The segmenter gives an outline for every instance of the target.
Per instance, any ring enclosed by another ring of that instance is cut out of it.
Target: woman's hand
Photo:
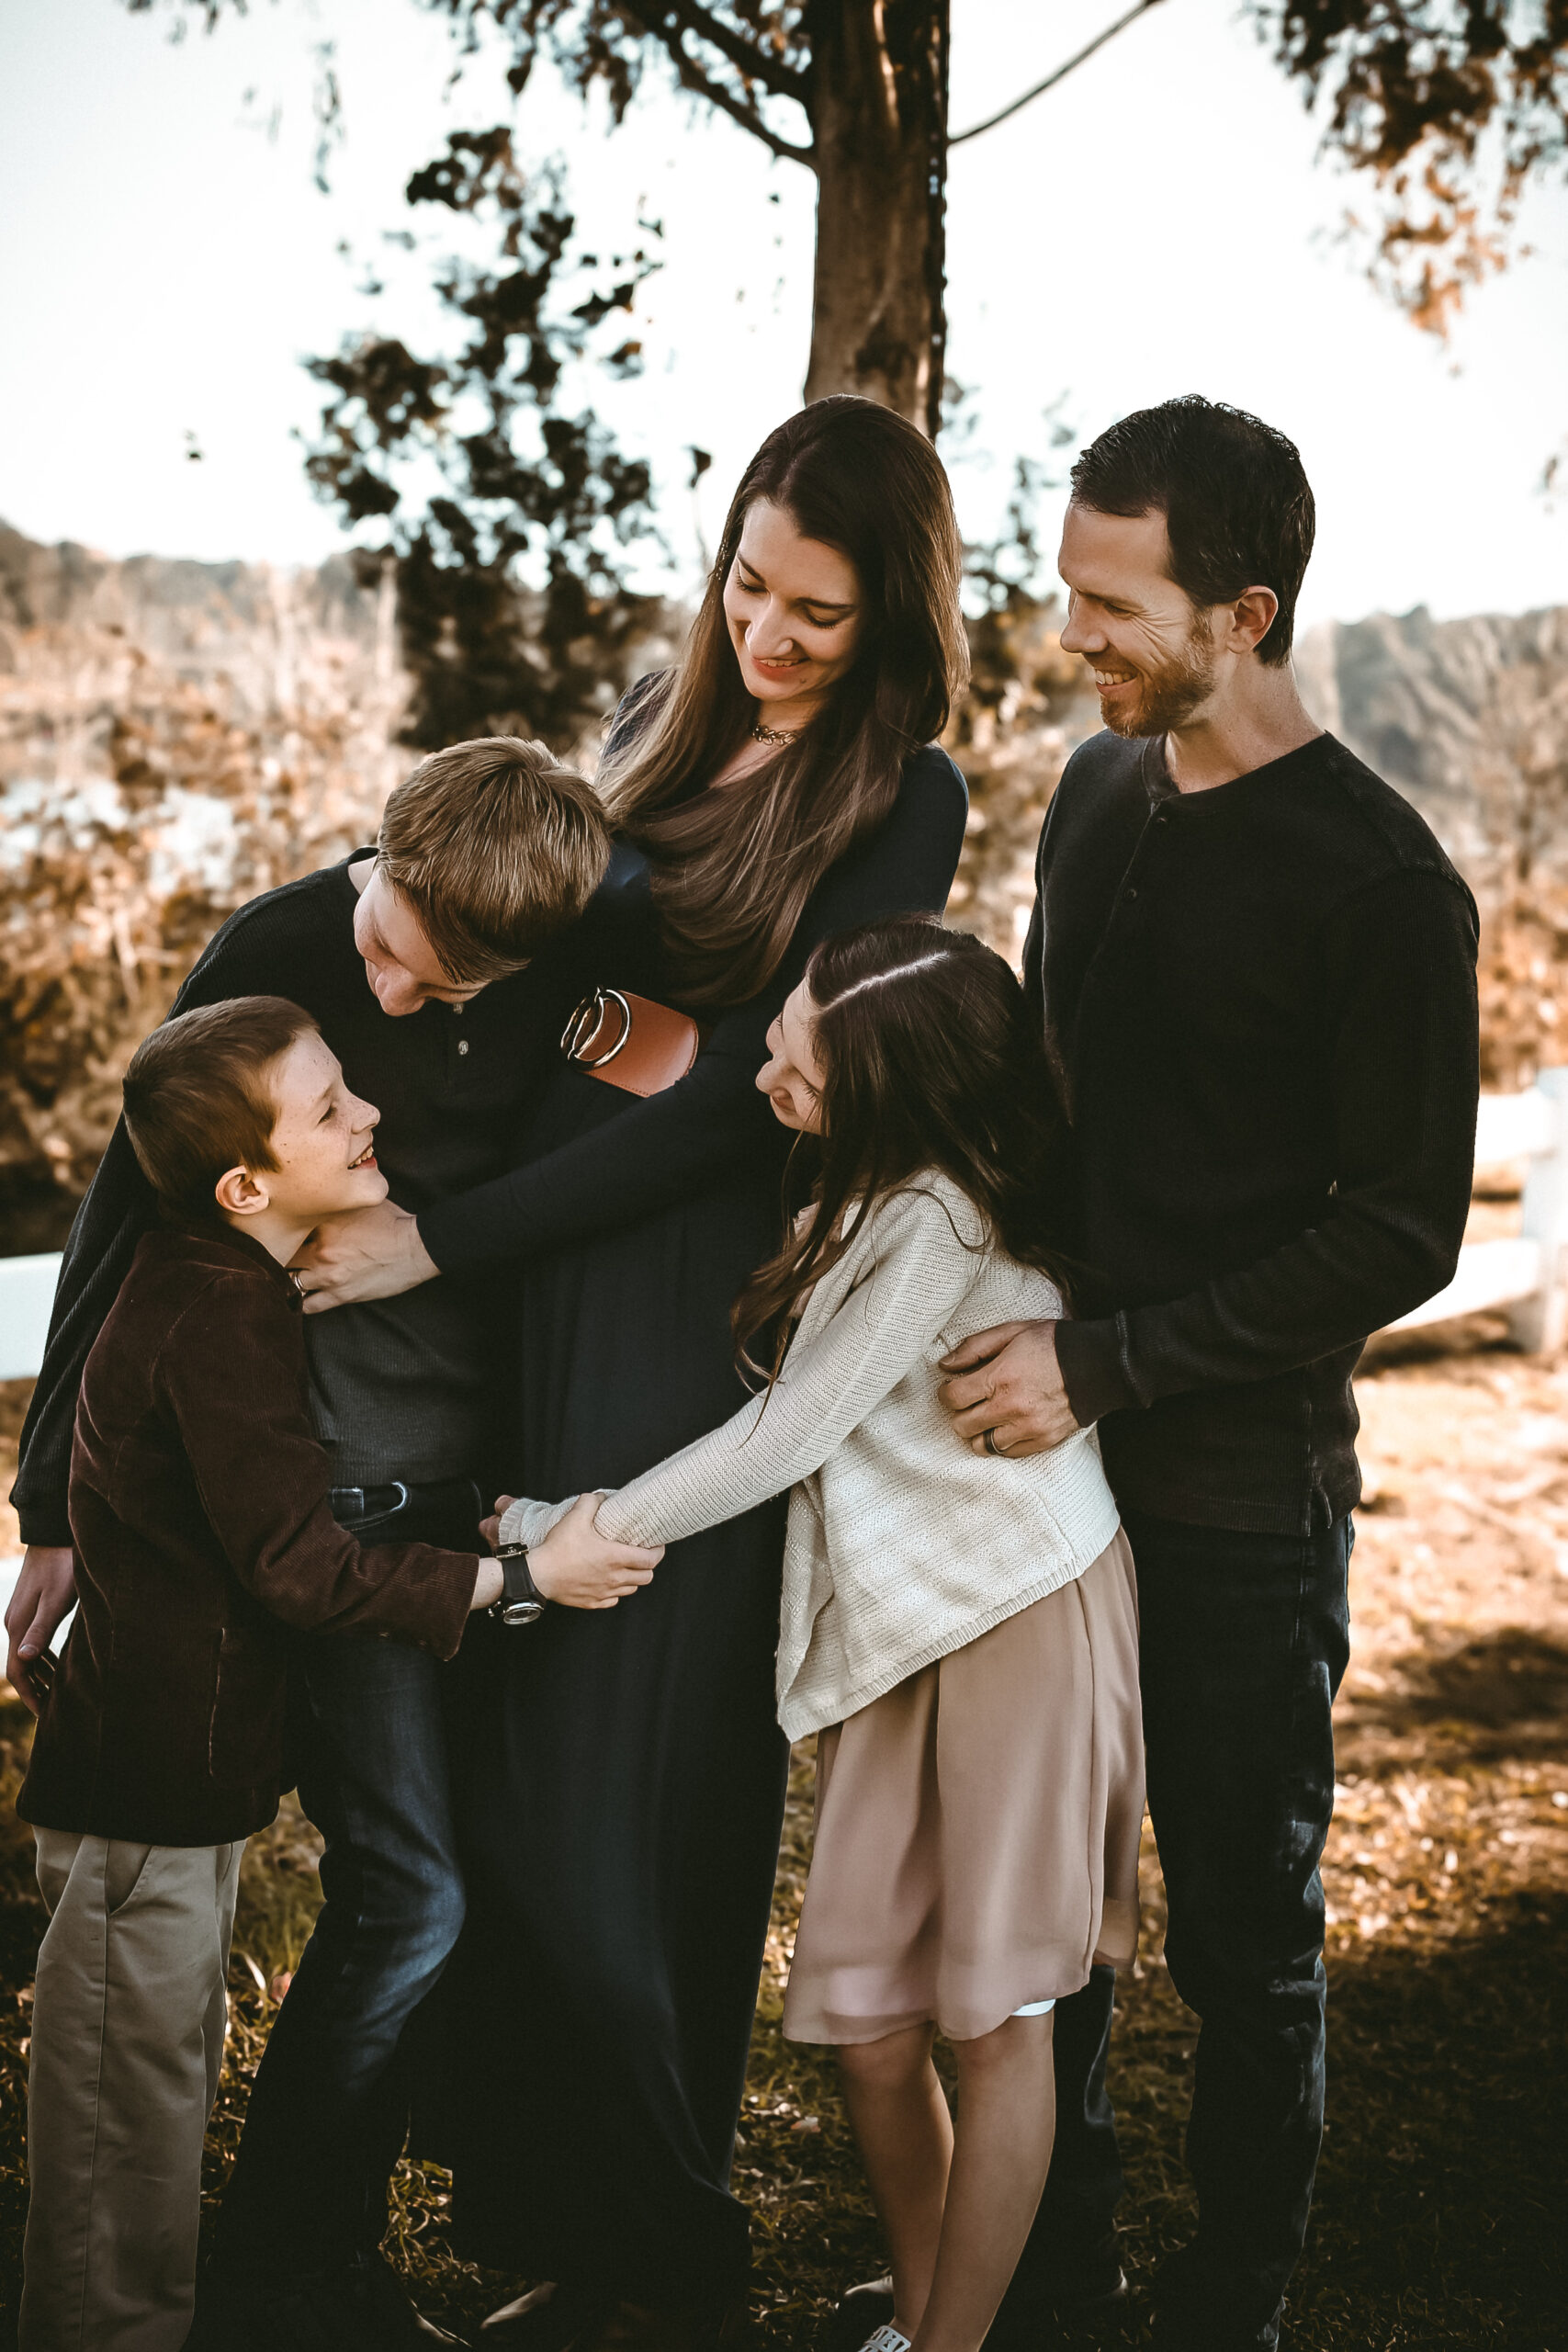
[[[308,1314],[322,1313],[341,1305],[398,1295],[434,1278],[439,1271],[423,1248],[415,1217],[389,1201],[325,1220],[294,1259],[290,1268]]]
[[[500,1527],[501,1520],[517,1498],[510,1495],[502,1495],[496,1498],[492,1513],[480,1521],[479,1531],[492,1554],[498,1550],[501,1543]]]
[[[548,1600],[581,1609],[607,1609],[651,1581],[654,1569],[663,1555],[663,1546],[645,1548],[610,1541],[595,1532],[593,1521],[604,1494],[583,1494],[540,1545],[528,1549],[528,1571],[537,1590]]]

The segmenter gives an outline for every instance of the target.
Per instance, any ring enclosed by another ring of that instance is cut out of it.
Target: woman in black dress
[[[929,442],[891,413],[860,400],[815,402],[769,436],[742,479],[682,664],[634,688],[617,715],[600,775],[621,846],[570,952],[572,977],[685,1008],[707,1032],[691,1073],[646,1101],[563,1062],[510,1177],[429,1209],[395,1244],[405,1272],[521,1267],[521,1380],[505,1481],[521,1491],[556,1495],[621,1484],[728,1416],[743,1397],[728,1331],[731,1299],[778,1239],[782,1134],[754,1084],[766,1029],[819,938],[885,914],[942,910],[961,848],[967,802],[959,772],[934,743],[964,673],[957,537],[945,475]],[[776,1861],[787,1758],[772,1701],[784,1498],[671,1548],[649,1588],[610,1612],[552,1611],[528,1629],[478,1626],[463,1648],[459,1769],[470,1922],[449,1981],[451,2037],[445,2125],[458,2244],[472,2258],[561,2286],[485,2339],[541,2346],[707,2341],[745,2290],[748,2219],[727,2186]]]

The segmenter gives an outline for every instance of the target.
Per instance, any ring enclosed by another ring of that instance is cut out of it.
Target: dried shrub
[[[229,913],[258,893],[340,855],[373,833],[396,767],[387,741],[403,691],[390,651],[390,595],[364,595],[342,564],[290,582],[246,567],[103,563],[76,549],[46,550],[0,534],[0,1251],[54,1246],[96,1165],[118,1112],[119,1077],[135,1042],[161,1015],[206,941]]]

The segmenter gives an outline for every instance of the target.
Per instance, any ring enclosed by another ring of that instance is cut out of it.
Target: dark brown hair
[[[1269,587],[1279,597],[1279,610],[1255,650],[1264,664],[1283,664],[1291,653],[1297,598],[1315,537],[1314,502],[1298,451],[1285,435],[1246,412],[1190,394],[1131,414],[1107,429],[1080,456],[1071,469],[1073,498],[1096,512],[1127,517],[1159,510],[1166,517],[1172,580],[1195,605],[1204,608],[1231,602],[1251,585]]]
[[[775,1378],[799,1297],[842,1258],[861,1216],[885,1196],[912,1184],[923,1170],[940,1170],[967,1194],[1009,1254],[1063,1281],[1065,1261],[1055,1238],[1062,1208],[1060,1159],[1065,1131],[1041,1041],[1019,980],[1000,956],[972,935],[945,929],[934,920],[910,916],[876,922],[827,940],[815,950],[804,978],[815,1009],[813,1039],[823,1069],[822,1135],[801,1137],[790,1162],[795,1197],[809,1182],[814,1214],[750,1280],[736,1303],[732,1319],[738,1351],[770,1326],[781,1332],[771,1370]]]
[[[378,838],[378,865],[416,915],[444,971],[458,985],[483,983],[520,968],[581,915],[608,864],[610,836],[595,787],[538,741],[504,737],[465,741],[430,755],[393,791],[386,805]]]
[[[959,605],[961,548],[947,478],[934,449],[914,426],[879,404],[847,394],[812,402],[769,435],[741,477],[682,663],[653,686],[654,715],[607,753],[598,779],[613,820],[654,859],[654,894],[680,991],[692,1002],[739,1001],[755,994],[776,971],[811,889],[826,870],[891,810],[908,752],[939,735],[967,675],[967,649]],[[835,548],[855,566],[863,602],[854,664],[798,741],[717,793],[700,789],[743,744],[755,715],[730,639],[722,599],[749,509],[758,500],[778,504],[806,537]]]
[[[122,1080],[125,1123],[135,1157],[165,1213],[184,1218],[216,1219],[220,1215],[213,1195],[218,1178],[237,1165],[255,1173],[277,1168],[270,1143],[278,1111],[269,1083],[274,1066],[299,1037],[315,1033],[317,1024],[299,1006],[275,996],[249,996],[190,1011],[167,1021],[139,1045]]]

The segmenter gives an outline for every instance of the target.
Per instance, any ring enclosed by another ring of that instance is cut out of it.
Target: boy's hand
[[[43,1702],[28,1679],[28,1664],[48,1648],[58,1627],[77,1599],[72,1546],[28,1546],[15,1590],[4,1618],[9,1645],[6,1677],[31,1713],[39,1716]]]
[[[492,1513],[479,1521],[479,1533],[493,1554],[500,1546],[500,1521],[516,1499],[513,1495],[501,1495],[496,1500]]]
[[[663,1555],[663,1546],[646,1548],[609,1541],[596,1533],[593,1521],[604,1495],[592,1492],[581,1497],[539,1546],[529,1548],[528,1570],[538,1591],[551,1601],[583,1609],[606,1609],[651,1581],[654,1568]]]

